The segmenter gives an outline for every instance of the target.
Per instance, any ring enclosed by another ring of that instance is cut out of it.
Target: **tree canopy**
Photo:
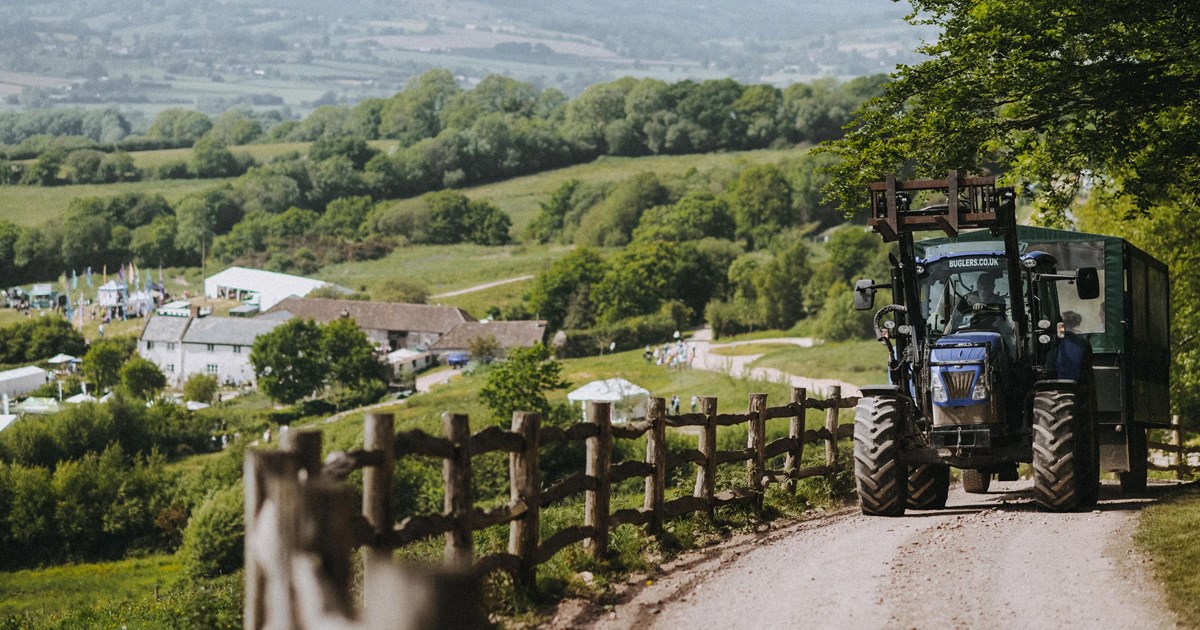
[[[915,11],[909,21],[939,26],[943,36],[921,49],[930,59],[915,65],[898,67],[882,96],[866,101],[843,139],[830,142],[827,149],[841,157],[828,192],[848,215],[865,206],[865,184],[888,175],[944,177],[949,168],[977,172],[994,167],[1014,182],[1025,182],[1052,223],[1083,186],[1101,183],[1122,188],[1142,211],[1160,201],[1195,210],[1200,194],[1194,184],[1200,176],[1200,156],[1195,139],[1200,136],[1200,13],[1188,2],[1135,3],[1129,0],[1048,0],[957,2],[950,0],[911,0]]]

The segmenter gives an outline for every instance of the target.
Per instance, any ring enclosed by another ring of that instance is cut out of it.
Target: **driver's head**
[[[995,287],[995,277],[989,273],[984,273],[979,276],[976,285],[976,289],[985,292],[993,292]]]

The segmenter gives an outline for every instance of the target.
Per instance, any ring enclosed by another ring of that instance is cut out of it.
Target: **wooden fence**
[[[508,571],[519,584],[533,584],[538,566],[572,543],[581,542],[597,558],[607,554],[610,530],[622,524],[643,525],[654,533],[668,518],[739,503],[761,511],[764,491],[770,483],[784,483],[791,489],[797,479],[834,474],[840,469],[835,441],[853,436],[853,424],[838,425],[838,411],[856,405],[858,398],[842,398],[836,386],[827,400],[810,399],[803,388],[795,388],[789,404],[769,409],[766,394],[751,394],[747,413],[717,415],[717,398],[701,397],[701,412],[668,416],[664,398],[651,398],[645,421],[613,426],[609,403],[589,403],[588,421],[567,427],[541,427],[538,414],[516,412],[509,431],[494,426],[471,435],[466,415],[445,414],[440,438],[418,430],[395,433],[391,414],[371,414],[366,417],[363,449],[331,454],[322,466],[320,433],[313,431],[293,431],[280,451],[248,451],[246,461],[246,628],[305,627],[362,628],[389,627],[469,627],[481,624],[477,576],[496,570]],[[410,515],[396,523],[390,502],[395,457],[429,456],[443,460],[444,508],[440,514]],[[510,502],[488,510],[475,508],[471,482],[471,458],[490,452],[509,453]],[[538,471],[539,452],[544,445],[586,440],[585,469],[544,488]],[[438,535],[445,536],[445,571],[420,573],[391,563],[391,550]],[[583,524],[540,538],[540,510],[583,492]],[[355,621],[350,600],[350,551],[364,546],[364,598],[370,618]],[[508,551],[475,559],[472,531],[508,523]],[[644,500],[641,508],[609,510],[612,484],[644,477]],[[692,494],[667,500],[664,485],[668,471],[689,463],[697,466]],[[612,463],[613,439],[635,439],[648,436],[645,460]],[[745,461],[746,485],[716,492],[717,466]],[[718,426],[748,425],[746,449],[716,450]],[[667,452],[666,428],[695,428],[698,448]],[[364,470],[361,513],[353,507],[355,490],[341,482],[355,469]],[[801,468],[804,445],[825,443],[824,464]],[[789,436],[766,442],[768,420],[789,418]],[[825,426],[818,430],[803,430],[807,409],[826,410]],[[767,460],[785,455],[782,469],[767,469]],[[453,595],[444,601],[434,596],[440,591]],[[454,588],[439,590],[436,584],[455,584]]]
[[[1148,469],[1162,471],[1174,471],[1177,479],[1182,480],[1189,475],[1189,466],[1188,461],[1189,455],[1200,454],[1200,450],[1196,449],[1188,450],[1185,445],[1184,432],[1178,416],[1173,416],[1171,422],[1172,428],[1168,430],[1170,434],[1171,443],[1165,443],[1150,441],[1147,446],[1151,449],[1163,451],[1169,455],[1172,461],[1169,465],[1159,465],[1152,461],[1148,462]]]

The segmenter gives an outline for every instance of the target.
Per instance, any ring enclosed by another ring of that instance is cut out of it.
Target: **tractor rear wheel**
[[[907,480],[906,467],[900,456],[902,448],[901,439],[903,420],[902,402],[898,398],[884,397],[868,397],[861,400],[856,410],[854,433],[855,478],[862,511],[866,515],[885,516],[901,516],[906,508]]]
[[[907,486],[907,505],[908,509],[927,510],[945,508],[948,495],[950,475],[949,466],[936,464],[920,464],[909,470]]]
[[[1034,396],[1033,451],[1034,502],[1043,511],[1061,512],[1072,511],[1086,504],[1088,491],[1086,478],[1092,473],[1091,450],[1087,434],[1081,423],[1087,421],[1080,412],[1074,391],[1038,391]]]
[[[1146,429],[1139,427],[1131,427],[1127,434],[1130,471],[1119,474],[1122,493],[1141,493],[1146,491],[1147,484],[1148,458],[1148,449]]]
[[[973,494],[985,494],[988,492],[992,478],[992,474],[988,472],[972,469],[963,469],[961,472],[961,478],[964,491]]]

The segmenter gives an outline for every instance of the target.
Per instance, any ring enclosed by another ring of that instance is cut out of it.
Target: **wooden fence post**
[[[650,511],[648,527],[650,532],[657,533],[662,530],[664,517],[666,458],[665,424],[666,406],[665,399],[661,397],[650,397],[648,404],[648,418],[651,423],[651,428],[647,435],[647,445],[646,462],[652,466],[653,472],[651,476],[646,477],[643,508]]]
[[[519,582],[526,587],[534,587],[536,579],[536,566],[533,561],[539,542],[540,512],[539,439],[540,414],[519,411],[514,413],[512,421],[512,432],[522,436],[525,442],[524,451],[510,453],[510,497],[513,502],[524,501],[528,509],[524,516],[511,522],[509,535],[508,552],[520,559]]]
[[[264,522],[255,521],[253,530],[246,530],[246,554],[259,560],[264,560],[269,566],[260,571],[259,591],[254,601],[247,600],[247,608],[254,606],[256,627],[261,628],[269,620],[272,627],[296,627],[296,600],[292,584],[291,566],[293,553],[298,547],[299,532],[300,486],[297,476],[297,463],[295,454],[287,451],[250,451],[247,458],[246,470],[252,470],[257,477],[255,485],[263,490],[261,509],[265,509],[268,501],[274,506],[274,529],[264,530]]]
[[[391,487],[394,468],[395,448],[394,414],[369,413],[364,416],[364,450],[381,452],[380,465],[363,467],[363,490],[362,513],[372,528],[377,534],[391,529],[394,524],[391,502]],[[379,555],[366,553],[362,555],[364,577],[364,581],[368,579],[373,569],[371,565]]]
[[[789,431],[789,437],[792,441],[785,460],[784,469],[788,472],[789,478],[785,483],[785,489],[790,493],[794,493],[796,486],[795,473],[800,469],[803,455],[805,415],[807,395],[806,388],[800,387],[794,387],[792,393],[792,402],[799,405],[798,413],[790,418]]]
[[[1171,444],[1175,447],[1174,451],[1176,474],[1177,480],[1182,480],[1186,477],[1187,463],[1181,424],[1178,415],[1173,415],[1171,419]]]
[[[765,417],[767,394],[763,393],[752,393],[749,397],[749,411],[754,416],[748,423],[747,445],[753,452],[752,459],[747,462],[748,480],[748,485],[757,495],[754,501],[754,508],[756,512],[761,512],[765,487],[763,478],[766,470],[764,453],[765,437]]]
[[[836,467],[837,463],[837,444],[838,420],[840,411],[841,393],[841,387],[836,385],[831,387],[831,393],[827,400],[830,405],[826,411],[826,429],[830,433],[830,437],[826,442],[826,464],[832,468]]]
[[[705,396],[700,399],[702,412],[706,417],[706,424],[702,426],[698,444],[700,452],[705,458],[705,463],[697,468],[697,477],[693,495],[707,501],[709,517],[713,516],[715,512],[716,445],[716,428],[715,419],[717,408],[717,398]]]
[[[320,472],[321,468],[322,434],[317,430],[289,430],[281,433],[280,444],[280,449],[295,454],[298,469],[305,471],[308,479],[315,479]]]
[[[341,616],[353,616],[351,554],[354,544],[352,530],[352,525],[355,514],[355,493],[350,487],[323,479],[314,479],[302,485],[301,506],[296,522],[298,527],[298,548],[318,553],[321,568],[330,581],[332,592],[325,591],[325,596],[331,596]]]
[[[612,437],[611,424],[611,402],[589,401],[588,421],[596,425],[598,430],[596,436],[588,438],[586,442],[586,474],[596,480],[596,489],[585,491],[585,526],[593,527],[593,536],[585,542],[585,547],[589,549],[597,559],[602,559],[607,552],[609,536],[608,525],[610,506],[610,496],[611,486],[609,476],[611,464]]]
[[[245,580],[244,627],[248,630],[257,630],[265,625],[265,589],[266,573],[257,558],[257,516],[266,498],[266,474],[262,458],[258,451],[251,449],[245,453],[243,468],[244,492],[245,503],[244,510],[244,576]]]
[[[445,534],[445,561],[448,566],[469,568],[473,561],[472,537],[470,517],[473,506],[471,482],[471,464],[469,448],[470,432],[468,415],[454,414],[448,412],[443,414],[443,425],[444,435],[454,446],[454,457],[443,460],[444,502],[444,513],[453,519],[453,528]]]

